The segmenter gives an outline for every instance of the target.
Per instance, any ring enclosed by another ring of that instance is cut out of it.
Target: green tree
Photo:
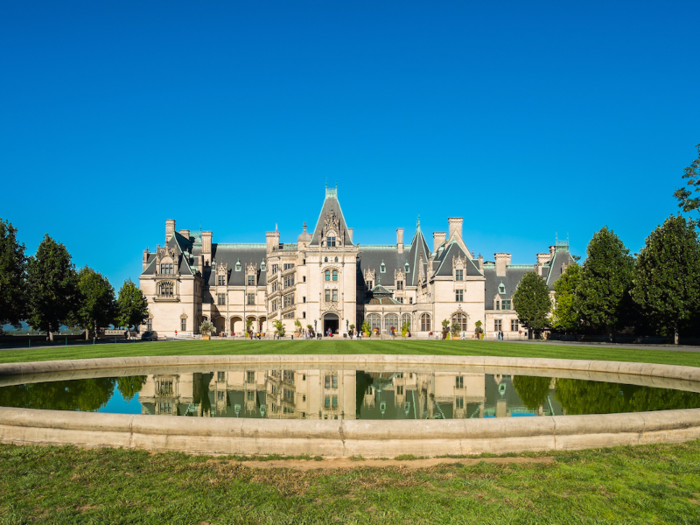
[[[215,328],[212,322],[208,320],[204,320],[200,326],[199,330],[201,335],[206,336],[210,336],[214,329]]]
[[[146,375],[137,376],[121,377],[116,379],[117,387],[122,396],[128,403],[136,394],[140,392],[147,379]]]
[[[684,171],[683,179],[687,179],[686,188],[679,189],[673,194],[679,201],[678,206],[685,212],[700,211],[700,196],[693,197],[693,193],[700,193],[700,143],[696,146],[699,155],[697,159],[692,162],[690,166],[686,167]],[[700,219],[695,223],[700,225]]]
[[[669,217],[662,226],[657,227],[646,240],[645,246],[640,252],[633,275],[632,298],[645,316],[656,326],[669,329],[674,335],[674,344],[678,344],[680,324],[697,314],[700,309],[700,244],[693,222],[679,215]]]
[[[587,248],[587,258],[582,267],[577,297],[578,310],[584,324],[594,329],[606,329],[610,336],[611,341],[614,340],[614,330],[626,321],[633,308],[629,294],[634,266],[634,258],[629,255],[629,251],[613,231],[605,227],[594,235]]]
[[[284,337],[285,333],[285,329],[284,325],[282,321],[278,319],[278,320],[273,321],[273,325],[275,328],[275,333],[280,337]]]
[[[576,297],[577,289],[580,283],[581,267],[575,263],[569,265],[554,285],[555,295],[555,305],[552,317],[552,325],[557,329],[563,331],[570,331],[579,329],[580,325],[580,317]]]
[[[75,308],[77,301],[76,273],[69,254],[64,245],[55,242],[47,233],[38,248],[35,256],[29,258],[27,267],[28,313],[28,322],[33,329],[48,333],[50,341],[53,341],[53,333],[59,330],[61,324],[69,320],[71,313]]]
[[[77,283],[80,299],[79,305],[75,313],[76,325],[85,330],[86,339],[88,339],[90,330],[94,332],[96,337],[98,328],[108,326],[114,322],[115,313],[115,298],[114,289],[107,278],[85,265],[78,274]]]
[[[549,394],[552,377],[522,376],[518,375],[513,378],[512,383],[520,399],[527,408],[531,410],[538,410],[546,401]]]
[[[365,319],[362,324],[360,330],[361,328],[362,333],[367,337],[369,337],[370,333],[370,324]]]
[[[534,272],[528,272],[523,277],[517,287],[513,295],[513,306],[516,311],[520,323],[524,326],[528,327],[528,336],[532,337],[533,330],[538,333],[546,327],[548,323],[547,317],[551,310],[552,305],[548,288],[545,281],[541,276]]]
[[[147,299],[139,288],[128,278],[124,283],[120,290],[116,304],[117,320],[118,324],[130,330],[145,323],[149,315]]]
[[[10,324],[19,329],[20,323],[26,316],[26,294],[27,262],[24,244],[19,244],[16,237],[17,230],[10,223],[0,219],[0,334],[3,334],[2,325]]]

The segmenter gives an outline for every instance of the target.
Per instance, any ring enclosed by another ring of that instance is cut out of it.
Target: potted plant
[[[482,323],[480,320],[475,322],[475,335],[477,339],[483,339],[483,332]]]
[[[246,322],[246,337],[248,338],[252,338],[252,332],[251,328],[253,324],[253,320],[251,319],[247,319]]]
[[[299,338],[300,334],[301,334],[302,328],[301,322],[297,319],[294,322],[295,327],[294,336],[297,338]]]
[[[409,331],[409,326],[407,322],[403,323],[401,330],[401,334],[403,338],[407,338],[406,337]]]
[[[278,337],[278,339],[284,337],[285,333],[285,329],[284,324],[280,319],[273,321],[273,325],[275,328],[275,333]]]
[[[442,338],[447,340],[447,336],[449,335],[449,327],[450,323],[448,319],[444,319],[441,324],[442,324]]]
[[[369,337],[370,335],[370,326],[368,322],[366,321],[364,321],[361,326],[361,330],[362,332],[365,337]]]
[[[209,340],[211,334],[214,329],[214,325],[208,320],[204,320],[200,326],[200,332],[202,335],[202,339],[205,340]]]
[[[459,335],[461,327],[459,323],[455,320],[452,324],[451,328],[452,334],[452,338],[455,339],[459,339]]]
[[[351,338],[354,334],[355,325],[354,324],[350,324],[349,327],[349,334]]]

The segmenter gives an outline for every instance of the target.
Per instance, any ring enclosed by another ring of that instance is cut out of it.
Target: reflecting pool
[[[700,393],[627,384],[554,377],[441,371],[416,371],[376,372],[360,370],[272,370],[227,368],[208,372],[181,372],[165,373],[30,383],[0,388],[0,406],[25,408],[151,415],[288,419],[452,419],[620,413],[700,407]]]

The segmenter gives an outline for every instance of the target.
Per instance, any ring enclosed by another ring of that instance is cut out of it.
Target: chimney
[[[207,267],[211,265],[212,255],[212,231],[202,231],[202,258],[203,266]]]
[[[478,267],[483,273],[483,261],[484,263],[483,256],[480,254],[479,254],[478,259]]]
[[[146,268],[148,263],[148,247],[144,250],[143,254],[142,271],[145,271]]]
[[[463,218],[456,218],[448,218],[449,230],[449,239],[452,239],[456,233],[462,239],[462,234]]]
[[[349,240],[352,244],[353,240],[353,233],[354,229],[353,228],[349,228],[347,229],[349,236]]]
[[[444,232],[435,232],[433,233],[434,245],[434,252],[437,252],[438,247],[445,241],[446,237],[446,233]]]
[[[175,227],[176,221],[171,219],[167,219],[169,220],[166,220],[166,234],[165,243],[166,245],[173,234],[175,230]]]
[[[545,264],[551,260],[552,255],[549,253],[538,253],[537,256],[537,272],[541,277],[542,273],[542,269],[544,265]]]
[[[549,247],[550,259],[554,257],[556,250],[556,246],[553,245]]]
[[[269,254],[273,251],[279,249],[279,240],[280,236],[278,231],[271,232],[266,232],[266,236],[267,252]]]
[[[494,256],[495,257],[496,273],[497,276],[506,276],[506,266],[510,264],[511,260],[511,254],[507,253],[495,253]]]
[[[404,229],[399,227],[396,231],[397,242],[397,246],[398,252],[399,254],[403,253],[404,249],[403,237],[404,233]]]
[[[179,231],[180,235],[181,235],[187,239],[189,240],[190,236],[190,230],[188,229],[183,229]]]

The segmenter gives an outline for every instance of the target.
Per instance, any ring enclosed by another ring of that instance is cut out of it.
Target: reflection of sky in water
[[[114,393],[105,406],[104,406],[97,411],[103,413],[126,414],[141,414],[142,410],[139,400],[139,395],[137,394],[129,401],[125,400],[117,388],[116,387]]]

